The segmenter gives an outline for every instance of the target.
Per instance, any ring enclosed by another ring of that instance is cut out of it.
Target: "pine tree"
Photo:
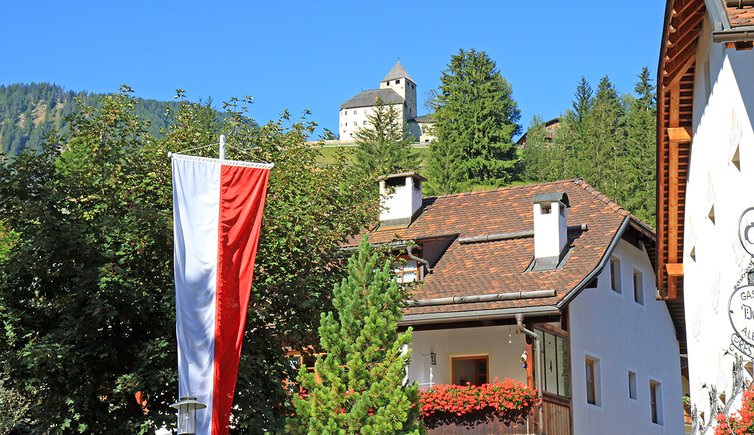
[[[379,97],[372,113],[367,115],[368,126],[356,131],[355,136],[357,145],[356,154],[356,167],[362,173],[374,177],[413,170],[418,167],[418,160],[411,149],[412,139],[408,134],[406,126],[402,119],[401,113],[395,105],[387,105]]]
[[[318,357],[315,365],[319,381],[303,367],[299,374],[299,380],[308,395],[295,398],[298,421],[293,422],[296,432],[312,434],[334,433],[351,434],[420,433],[421,425],[419,419],[418,388],[415,383],[406,385],[404,379],[410,356],[411,329],[402,333],[397,333],[397,324],[402,315],[404,292],[390,276],[391,265],[388,260],[381,264],[379,255],[373,251],[365,236],[357,253],[349,260],[347,277],[333,289],[333,305],[336,311],[322,315],[319,330],[321,350],[326,353]]]
[[[505,185],[515,174],[516,150],[511,138],[520,131],[520,113],[512,94],[512,87],[500,74],[495,64],[485,52],[473,50],[461,50],[452,57],[447,69],[442,73],[441,84],[433,102],[436,122],[435,127],[436,140],[430,144],[429,187],[434,193],[450,193],[477,185]]]

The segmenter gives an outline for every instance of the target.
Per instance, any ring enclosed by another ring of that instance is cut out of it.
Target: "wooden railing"
[[[571,413],[569,401],[556,397],[552,397],[545,395],[543,399],[544,423],[545,434],[550,435],[571,435]]]

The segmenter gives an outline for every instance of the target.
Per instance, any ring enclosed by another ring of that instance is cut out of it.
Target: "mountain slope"
[[[89,104],[95,104],[102,94],[68,91],[57,85],[48,83],[0,85],[0,153],[6,155],[15,155],[28,148],[34,149],[39,147],[45,135],[53,129],[62,133],[67,133],[66,117],[76,109],[75,99],[79,98]],[[170,124],[165,112],[166,106],[177,110],[179,102],[164,102],[156,100],[138,99],[136,113],[143,119],[151,121],[150,132],[155,136],[160,136],[160,130]]]

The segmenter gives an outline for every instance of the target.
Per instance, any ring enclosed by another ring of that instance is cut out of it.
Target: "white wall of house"
[[[368,117],[373,115],[375,106],[369,106],[367,107],[352,108],[346,109],[341,109],[339,115],[339,136],[341,141],[355,141],[356,139],[354,135],[356,131],[362,128],[368,128],[370,124]],[[400,112],[399,120],[402,123],[405,119],[405,111],[402,104],[396,104],[392,105]]]
[[[573,426],[574,434],[683,434],[682,394],[679,349],[673,324],[664,302],[655,299],[656,292],[655,279],[651,262],[645,251],[621,239],[612,256],[619,260],[620,294],[612,289],[611,266],[606,266],[599,277],[597,287],[585,289],[569,304],[570,340],[572,386]],[[597,405],[587,403],[586,381],[586,358],[598,360]],[[659,382],[661,386],[661,425],[651,422],[650,382]],[[634,270],[641,273],[643,304],[636,303],[634,293]],[[636,399],[629,398],[629,371],[636,374]]]
[[[526,347],[524,334],[516,334],[515,326],[490,326],[482,327],[413,331],[412,356],[408,371],[409,380],[418,382],[421,387],[427,387],[429,382],[430,353],[436,353],[437,365],[433,366],[433,384],[451,384],[451,358],[456,357],[489,355],[489,382],[498,376],[502,382],[506,377],[526,383],[526,371],[522,366],[520,358]]]
[[[735,355],[743,355],[748,361],[752,357],[732,346],[734,331],[729,318],[729,303],[735,288],[748,282],[742,275],[752,259],[739,240],[739,219],[746,209],[754,206],[754,101],[754,52],[726,49],[724,44],[712,43],[710,24],[707,20],[701,33],[695,73],[693,135],[691,158],[686,197],[684,231],[684,291],[689,361],[689,387],[692,403],[707,416],[711,415],[709,401],[709,387],[713,386],[730,399],[733,385],[731,371]],[[733,163],[738,149],[738,166]]]

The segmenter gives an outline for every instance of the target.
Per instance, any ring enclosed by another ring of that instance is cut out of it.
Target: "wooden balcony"
[[[526,423],[506,425],[498,420],[485,421],[484,415],[465,415],[461,417],[450,415],[443,419],[434,420],[432,425],[427,427],[427,434],[436,435],[464,434],[473,435],[491,434],[510,435],[532,435],[537,434],[536,421],[537,417],[536,413],[527,419]],[[545,395],[544,400],[544,434],[549,435],[571,435],[571,411],[568,401]]]

